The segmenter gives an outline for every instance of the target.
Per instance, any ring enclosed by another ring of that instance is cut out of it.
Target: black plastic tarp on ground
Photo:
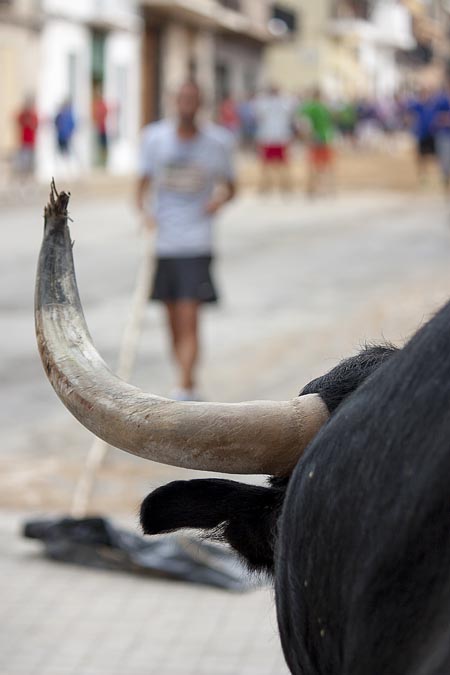
[[[168,536],[155,539],[149,539],[113,525],[110,520],[100,517],[77,519],[67,517],[29,521],[24,524],[23,535],[28,538],[42,540],[46,555],[51,559],[84,566],[137,573],[213,586],[239,592],[250,590],[256,586],[236,556],[224,547],[187,536]]]

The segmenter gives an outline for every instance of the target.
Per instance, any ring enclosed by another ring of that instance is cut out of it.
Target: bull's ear
[[[158,534],[186,528],[206,530],[211,536],[225,540],[246,562],[250,568],[257,570],[273,571],[273,547],[276,535],[276,527],[285,491],[275,488],[256,486],[218,479],[209,480],[178,481],[162,487],[149,494],[142,504],[140,516],[143,530],[146,534]]]
[[[184,528],[203,529],[211,529],[217,527],[228,518],[229,512],[228,500],[232,491],[233,482],[222,480],[194,480],[190,481],[177,481],[161,487],[148,495],[142,504],[140,512],[140,521],[144,533],[150,535],[169,532]]]

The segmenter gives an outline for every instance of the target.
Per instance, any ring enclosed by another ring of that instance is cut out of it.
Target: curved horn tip
[[[63,192],[59,193],[57,191],[54,178],[52,178],[50,189],[49,201],[44,210],[44,218],[57,217],[67,218],[68,214],[67,210],[70,198],[70,193]]]

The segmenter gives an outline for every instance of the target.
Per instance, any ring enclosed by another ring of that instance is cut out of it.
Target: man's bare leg
[[[336,172],[335,168],[334,163],[330,163],[325,169],[325,178],[327,190],[327,194],[332,195],[336,195],[337,191],[337,187]]]
[[[428,181],[430,172],[433,162],[433,158],[428,155],[422,155],[419,153],[417,157],[417,172],[419,184],[419,187],[424,187]]]
[[[174,356],[179,370],[180,378],[179,385],[182,389],[191,390],[195,387],[195,368],[197,364],[199,351],[198,321],[199,309],[200,304],[196,301],[188,300],[184,300],[166,304]]]
[[[306,188],[308,196],[312,197],[316,195],[318,190],[319,177],[317,168],[311,161],[308,167],[307,188]]]
[[[265,162],[261,160],[260,167],[259,190],[259,192],[263,194],[270,190],[272,181],[271,176],[271,169],[269,165]]]
[[[292,168],[290,162],[280,162],[279,169],[280,187],[281,191],[286,192],[292,192],[293,188]]]
[[[176,303],[172,301],[165,302],[167,314],[167,319],[170,338],[172,353],[175,360],[178,364],[178,354],[177,356],[179,338],[178,333],[176,315]]]

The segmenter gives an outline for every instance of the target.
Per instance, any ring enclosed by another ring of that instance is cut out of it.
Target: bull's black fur
[[[289,478],[271,478],[269,487],[250,485],[227,480],[206,480],[178,481],[157,489],[144,500],[141,509],[141,523],[145,534],[155,534],[185,528],[195,528],[210,531],[212,536],[224,539],[238,552],[252,569],[273,572],[273,554],[277,531],[277,525]],[[313,381],[302,390],[301,394],[319,393],[332,414],[341,402],[375,371],[384,361],[392,356],[396,350],[391,345],[366,347],[357,355],[344,360],[327,374]]]
[[[270,488],[249,485],[228,480],[212,479],[203,480],[177,481],[157,489],[146,498],[141,507],[141,524],[146,534],[154,534],[173,531],[182,528],[194,528],[206,530],[209,536],[224,540],[238,552],[252,569],[265,570],[273,570],[273,547],[276,527],[287,485]]]
[[[292,475],[283,508],[276,557],[275,579],[279,625],[285,655],[292,672],[303,675],[448,675],[450,671],[450,303],[422,330],[343,403],[308,448]]]
[[[254,487],[226,481],[199,481],[172,484],[148,496],[142,507],[142,523],[146,532],[161,532],[189,526],[218,530],[253,567],[272,570],[273,556],[278,621],[284,653],[293,675],[449,675],[450,665],[450,303],[401,350],[386,347],[366,349],[303,389],[302,394],[319,392],[332,416],[309,446],[289,479],[271,479],[271,487]]]
[[[397,349],[391,345],[382,345],[380,346],[366,346],[355,356],[345,359],[326,374],[312,381],[302,389],[300,395],[318,393],[325,402],[330,413],[334,413],[337,408],[347,396],[353,392],[386,360],[391,357]]]

